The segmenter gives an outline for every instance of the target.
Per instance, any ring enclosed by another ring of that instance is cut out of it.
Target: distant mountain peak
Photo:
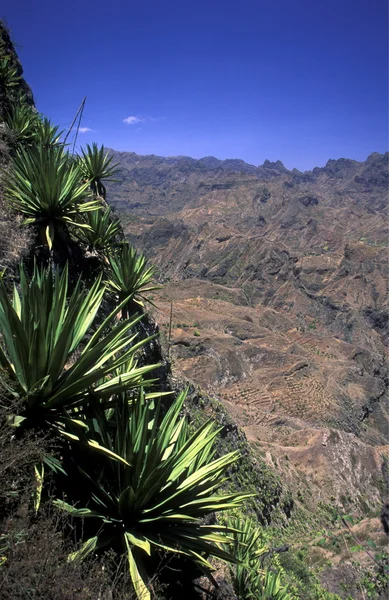
[[[268,168],[270,168],[280,170],[287,170],[285,166],[283,165],[282,161],[278,160],[274,162],[267,159],[266,158],[263,164],[264,165],[259,165]]]

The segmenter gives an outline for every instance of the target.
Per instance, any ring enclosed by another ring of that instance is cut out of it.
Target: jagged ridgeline
[[[288,585],[269,538],[259,524],[271,520],[272,509],[281,495],[281,485],[252,460],[244,437],[236,431],[227,441],[228,423],[217,423],[210,410],[195,409],[197,395],[172,386],[168,363],[160,349],[157,326],[145,312],[150,291],[155,290],[153,266],[125,240],[120,222],[106,203],[105,182],[115,176],[115,166],[102,147],[88,146],[78,155],[71,154],[58,127],[37,111],[5,25],[0,26],[1,243],[0,320],[1,404],[0,444],[2,456],[1,483],[0,585],[2,598],[171,598],[217,596],[220,581],[231,598],[295,598],[294,587]]]

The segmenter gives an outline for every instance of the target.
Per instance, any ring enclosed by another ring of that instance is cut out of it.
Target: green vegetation
[[[18,65],[6,52],[0,34],[0,116],[4,120],[9,159],[2,181],[7,205],[33,235],[35,244],[25,248],[25,261],[2,272],[0,283],[0,448],[3,466],[0,470],[0,589],[5,598],[95,599],[102,598],[142,600],[183,597],[174,587],[178,572],[193,592],[195,579],[214,570],[230,582],[238,599],[339,600],[322,589],[317,574],[308,565],[308,548],[300,543],[307,528],[316,529],[335,518],[331,507],[319,506],[314,516],[304,507],[308,486],[294,495],[266,463],[253,453],[243,435],[218,402],[200,394],[172,390],[153,326],[142,310],[155,286],[153,265],[125,241],[122,225],[106,203],[106,184],[118,171],[103,147],[87,146],[78,157],[67,152],[59,128],[38,113],[27,99]],[[373,599],[386,588],[387,554],[376,552],[380,573],[365,572],[361,583]],[[340,540],[321,534],[313,550],[341,548]],[[292,540],[299,546],[288,551],[272,546]],[[266,203],[271,192],[261,187],[258,200]],[[180,325],[194,328],[193,336],[200,337],[199,323]],[[351,542],[351,551],[354,555],[365,546]],[[49,587],[56,578],[60,585],[55,591]],[[246,296],[251,299],[251,289],[245,285]],[[220,560],[227,564],[222,572]]]
[[[248,520],[244,521],[238,518],[233,518],[229,520],[229,525],[233,531],[234,545],[234,553],[239,562],[235,565],[230,565],[230,571],[231,579],[235,593],[240,600],[249,600],[257,598],[284,600],[292,600],[293,595],[289,593],[286,587],[282,585],[280,572],[268,570],[264,570],[262,561],[270,553],[261,530],[256,526],[254,522]],[[262,568],[258,568],[259,562]]]
[[[12,61],[12,57],[4,52],[5,50],[3,40],[1,40],[0,47],[0,51],[2,54],[0,57],[0,88],[4,97],[3,102],[7,102],[8,99],[14,99],[17,93],[20,82],[20,77],[18,73],[18,69]]]
[[[117,171],[116,167],[112,164],[112,157],[105,153],[103,145],[100,150],[95,142],[92,146],[86,145],[86,150],[82,150],[82,156],[80,160],[81,168],[85,179],[88,183],[91,190],[94,195],[99,196],[105,199],[106,195],[106,189],[103,183],[103,180],[113,180],[113,176]]]
[[[113,311],[90,336],[91,326],[100,308],[105,289],[101,284],[101,277],[94,282],[87,294],[82,292],[78,281],[70,297],[68,297],[68,271],[66,266],[61,275],[51,269],[40,269],[35,266],[32,280],[28,282],[24,270],[20,271],[20,294],[14,285],[12,301],[8,296],[4,283],[0,280],[0,325],[4,345],[0,350],[0,360],[13,390],[23,402],[21,413],[15,416],[15,422],[24,427],[44,427],[50,424],[65,430],[71,418],[80,416],[84,403],[92,392],[104,398],[140,384],[143,374],[153,369],[156,365],[137,368],[129,361],[146,340],[133,344],[134,336],[131,332],[139,318],[112,325],[110,333],[104,336],[103,332],[113,321],[117,311]],[[128,365],[128,369],[115,376],[116,369],[123,365]],[[89,331],[89,341],[85,339]]]
[[[88,226],[80,230],[80,238],[87,246],[87,250],[91,252],[100,253],[104,256],[114,249],[117,244],[118,240],[122,235],[122,228],[119,220],[114,217],[110,208],[100,210],[96,210],[86,213],[84,223]]]
[[[17,144],[24,145],[30,145],[34,140],[36,138],[39,119],[37,114],[32,107],[27,105],[24,103],[17,103],[12,105],[6,110],[5,117],[5,121],[8,128],[12,133]]]
[[[127,299],[123,309],[123,316],[142,307],[147,293],[154,290],[159,289],[159,286],[153,285],[152,280],[154,273],[154,267],[148,265],[146,258],[143,254],[138,254],[135,249],[125,242],[113,252],[108,254],[108,261],[110,269],[107,276],[106,283],[108,287],[117,297],[120,303]]]
[[[46,147],[39,145],[28,149],[20,149],[15,156],[12,169],[7,188],[7,196],[11,206],[25,217],[24,224],[34,224],[40,233],[40,243],[46,243],[51,251],[56,234],[64,242],[69,238],[68,226],[79,227],[86,227],[76,218],[88,211],[94,211],[100,207],[97,200],[87,197],[89,182],[82,183],[80,167],[76,162],[72,161],[63,147]]]
[[[83,558],[96,549],[118,542],[127,553],[131,577],[139,598],[148,599],[147,581],[148,563],[152,562],[154,552],[159,549],[191,557],[206,572],[212,572],[212,566],[206,557],[212,556],[230,561],[236,559],[217,544],[228,541],[229,527],[203,524],[198,520],[215,511],[232,510],[242,504],[246,494],[214,494],[223,479],[226,469],[240,458],[236,452],[215,459],[212,447],[219,430],[215,430],[211,421],[189,436],[187,421],[179,417],[186,395],[182,392],[173,403],[163,418],[160,418],[160,404],[148,403],[141,387],[139,397],[133,400],[131,408],[127,402],[119,404],[110,413],[93,406],[93,425],[89,429],[89,434],[95,441],[107,446],[123,460],[107,462],[106,467],[96,469],[95,461],[88,461],[85,466],[79,463],[79,469],[86,483],[82,488],[85,497],[92,499],[87,508],[75,508],[61,500],[55,502],[72,515],[96,520],[95,534],[84,542],[80,549],[72,555],[72,559]]]
[[[251,490],[233,489],[231,474],[240,460],[240,450],[224,451],[219,439],[224,426],[217,428],[209,418],[194,428],[184,414],[186,394],[162,389],[157,379],[146,378],[160,366],[148,351],[155,336],[139,316],[131,317],[157,287],[153,282],[154,268],[125,241],[121,226],[105,203],[105,182],[114,176],[116,169],[103,147],[87,146],[77,158],[66,151],[58,128],[29,106],[24,95],[13,93],[21,81],[17,67],[6,57],[2,59],[0,75],[8,95],[3,113],[13,146],[5,184],[5,197],[11,209],[23,217],[23,226],[31,228],[36,238],[22,265],[0,281],[0,361],[2,386],[0,436],[2,455],[7,457],[17,439],[17,458],[30,441],[33,449],[17,476],[13,470],[14,458],[6,465],[5,494],[11,505],[4,505],[3,518],[11,530],[1,536],[0,576],[4,592],[15,597],[15,566],[18,560],[17,545],[28,548],[31,540],[41,548],[42,540],[33,533],[34,524],[41,523],[64,537],[56,548],[59,572],[66,578],[62,564],[70,565],[67,571],[82,579],[77,563],[84,562],[86,578],[93,573],[113,598],[155,599],[155,575],[172,554],[182,572],[192,563],[192,576],[210,575],[220,560],[239,565],[240,530],[218,521],[218,514],[243,510],[243,502],[256,496]],[[280,575],[259,571],[262,598],[280,598]],[[93,570],[93,560],[101,561],[108,574],[114,569],[110,585]],[[42,590],[33,568],[26,589]],[[22,530],[15,524],[14,512],[22,510],[27,516]],[[98,597],[89,579],[90,592],[81,584],[79,597]],[[116,580],[119,573],[129,586],[125,594]],[[158,576],[172,586],[168,568]],[[127,579],[123,572],[123,559],[127,561]],[[63,517],[52,519],[52,510]]]

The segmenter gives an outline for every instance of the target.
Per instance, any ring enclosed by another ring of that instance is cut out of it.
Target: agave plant
[[[83,241],[85,241],[90,252],[107,253],[116,245],[117,238],[122,232],[120,221],[112,217],[112,210],[109,208],[104,211],[94,211],[88,212],[85,216],[85,223],[88,223],[89,228],[80,231],[80,236]]]
[[[267,553],[267,548],[264,544],[263,546],[261,532],[250,519],[229,518],[227,522],[229,526],[233,528],[238,532],[233,535],[234,541],[234,547],[233,551],[234,555],[239,561],[236,565],[230,567],[230,571],[231,581],[235,592],[240,600],[254,600],[262,577],[264,573],[259,567],[259,561],[260,557]]]
[[[67,303],[68,271],[66,266],[61,275],[51,269],[40,269],[36,267],[30,284],[22,267],[20,274],[21,296],[14,285],[12,300],[8,295],[3,281],[0,281],[0,365],[6,372],[11,383],[10,388],[23,402],[23,407],[14,424],[43,428],[54,426],[65,432],[67,424],[76,415],[82,413],[82,406],[92,390],[100,399],[108,398],[112,395],[139,385],[144,375],[156,366],[137,367],[132,364],[124,373],[116,376],[116,369],[127,362],[148,339],[134,343],[135,336],[130,333],[139,319],[117,322],[112,326],[117,311],[112,312],[92,334],[91,326],[101,305],[104,289],[101,284],[101,277],[96,280],[87,294],[83,293],[79,279]],[[108,325],[112,325],[109,333],[103,335]]]
[[[36,143],[44,148],[55,147],[62,147],[61,137],[64,131],[60,131],[58,126],[55,126],[48,118],[44,118],[41,120],[39,120],[36,133]]]
[[[98,209],[100,205],[95,198],[87,200],[88,184],[82,183],[80,170],[77,164],[68,160],[68,155],[62,148],[38,146],[30,149],[23,149],[18,152],[14,160],[13,170],[8,185],[7,196],[12,206],[26,217],[24,224],[35,224],[39,226],[43,238],[51,250],[56,232],[64,238],[69,224],[79,227],[89,227],[76,219],[80,214]]]
[[[264,575],[261,579],[260,586],[260,595],[256,597],[265,600],[294,600],[295,596],[291,593],[289,593],[287,587],[282,584],[281,574],[270,570],[267,570]]]
[[[282,583],[280,573],[264,568],[261,562],[269,553],[269,549],[264,542],[261,530],[250,519],[228,518],[227,523],[231,529],[234,545],[232,553],[237,558],[237,563],[229,567],[231,580],[235,593],[240,600],[292,600],[293,596]]]
[[[109,290],[116,294],[117,298],[121,303],[125,297],[130,298],[122,311],[125,318],[129,313],[134,312],[143,306],[142,300],[146,300],[151,301],[144,295],[149,292],[160,288],[151,283],[155,270],[154,266],[149,266],[146,258],[142,253],[138,254],[135,249],[127,243],[123,243],[117,252],[109,254],[108,259],[109,267],[109,271],[105,282]]]
[[[215,459],[214,441],[220,430],[215,431],[212,422],[207,422],[195,433],[190,434],[186,420],[180,414],[187,393],[181,393],[164,416],[160,416],[160,402],[147,401],[142,388],[130,408],[128,402],[122,403],[110,411],[97,410],[88,434],[124,461],[106,461],[106,467],[93,470],[93,461],[78,466],[87,488],[87,505],[81,509],[61,500],[56,501],[56,505],[75,516],[95,519],[96,527],[95,534],[85,540],[78,551],[69,556],[71,560],[82,559],[90,553],[108,546],[119,548],[127,555],[131,579],[139,599],[150,600],[147,582],[148,567],[159,551],[179,554],[190,558],[208,574],[213,569],[208,559],[212,556],[223,560],[234,561],[230,553],[220,546],[227,541],[230,528],[226,526],[201,524],[200,519],[216,511],[223,511],[239,507],[250,494],[238,493],[217,493],[217,489],[226,479],[226,469],[240,458],[237,451]]]
[[[117,170],[117,165],[111,165],[112,159],[105,151],[102,145],[99,150],[96,142],[91,145],[86,144],[86,150],[82,149],[81,165],[85,179],[87,180],[93,194],[100,196],[105,200],[106,194],[106,189],[102,181],[104,180],[112,179]]]
[[[20,85],[20,78],[17,67],[12,64],[11,57],[9,54],[0,58],[0,88],[6,92],[4,93],[8,93]]]
[[[13,133],[17,143],[28,145],[32,143],[36,136],[39,119],[37,112],[30,106],[24,103],[17,103],[10,106],[8,110],[5,113],[5,121],[8,127]]]

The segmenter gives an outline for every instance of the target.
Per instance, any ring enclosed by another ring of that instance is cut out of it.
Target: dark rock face
[[[6,87],[0,75],[0,270],[7,270],[8,274],[18,267],[20,260],[26,256],[32,242],[31,232],[25,227],[21,227],[22,218],[13,212],[3,196],[4,179],[11,159],[11,154],[14,143],[12,132],[1,121],[5,112],[19,95],[24,95],[23,101],[32,106],[34,104],[31,90],[23,78],[19,79],[16,86]],[[18,76],[22,77],[23,71],[10,37],[9,32],[4,23],[0,20],[0,59],[8,59],[10,67],[15,68]]]
[[[10,37],[9,31],[3,22],[0,20],[0,51],[1,55],[10,57],[11,65],[17,69],[17,73],[20,78],[19,83],[16,89],[24,94],[26,103],[32,106],[34,105],[34,98],[31,89],[22,77],[23,73],[23,69],[20,62]],[[3,113],[6,99],[0,89],[0,117]]]
[[[368,307],[362,311],[363,313],[371,323],[373,327],[381,333],[387,335],[389,332],[389,312],[387,308],[380,309],[376,309]]]
[[[307,196],[303,196],[298,199],[301,204],[306,207],[310,206],[314,206],[318,205],[319,201],[315,196],[305,195]]]
[[[389,503],[385,503],[382,508],[380,517],[383,528],[386,534],[389,536]]]

